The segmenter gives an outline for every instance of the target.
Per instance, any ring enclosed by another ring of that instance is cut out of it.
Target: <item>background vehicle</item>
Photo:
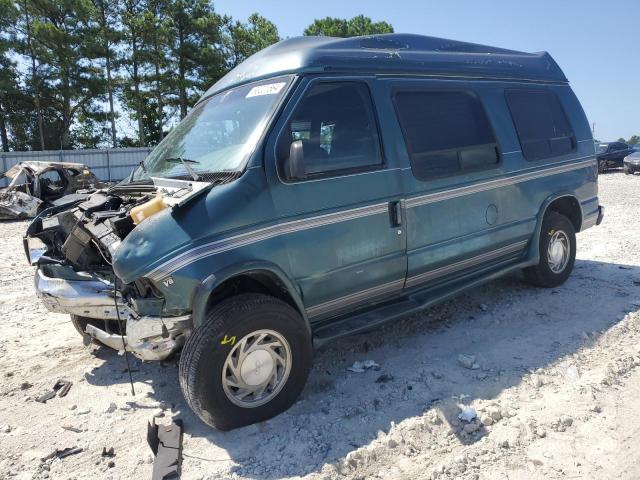
[[[602,173],[609,168],[618,168],[623,166],[623,159],[628,155],[634,152],[634,148],[627,144],[622,142],[611,142],[609,143],[602,143],[598,145],[597,149],[598,171]]]
[[[41,210],[50,206],[55,201],[66,195],[82,190],[99,188],[105,186],[85,165],[78,163],[26,161],[18,164],[6,171],[3,175],[12,180],[7,188],[0,190],[0,217],[5,219],[34,217]]]
[[[531,54],[437,38],[395,34],[356,38],[304,37],[283,41],[247,59],[208,90],[192,111],[124,182],[67,208],[54,209],[31,223],[24,243],[31,261],[37,265],[36,290],[49,310],[71,314],[76,328],[96,341],[119,348],[122,330],[129,349],[143,360],[163,359],[184,345],[180,360],[180,384],[188,404],[204,422],[224,430],[264,420],[290,407],[302,390],[311,365],[312,347],[416,312],[488,280],[522,269],[530,282],[546,288],[561,285],[571,273],[576,253],[575,233],[600,223],[604,214],[597,195],[597,169],[590,126],[561,69],[547,53]]]
[[[630,154],[625,157],[623,161],[623,165],[625,174],[630,174],[640,172],[640,151],[637,145],[633,146],[634,151]]]

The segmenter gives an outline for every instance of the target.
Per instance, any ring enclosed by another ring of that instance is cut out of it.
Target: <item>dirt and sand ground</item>
[[[48,313],[34,296],[31,267],[26,266],[21,243],[25,222],[0,223],[0,478],[28,479],[151,479],[152,459],[146,442],[147,420],[155,415],[160,423],[181,417],[185,424],[183,479],[370,478],[413,479],[451,478],[470,479],[640,479],[640,315],[640,178],[611,172],[600,177],[601,201],[607,207],[604,224],[578,235],[578,257],[573,274],[564,286],[550,290],[531,288],[515,275],[478,288],[442,305],[375,332],[342,340],[316,353],[315,365],[301,399],[287,412],[267,422],[226,433],[208,429],[188,410],[178,387],[176,361],[148,364],[133,360],[136,396],[131,395],[124,358],[109,350],[84,346],[66,316]],[[67,396],[40,403],[33,400],[48,391],[59,378],[74,382]],[[55,449],[80,446],[83,452],[61,459],[41,460]],[[355,361],[374,360],[381,367],[356,374],[347,370]],[[470,423],[457,419],[461,408],[471,406],[478,418]],[[100,457],[103,447],[114,449],[115,457]]]

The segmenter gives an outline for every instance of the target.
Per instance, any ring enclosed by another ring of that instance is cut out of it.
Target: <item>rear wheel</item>
[[[229,430],[268,419],[284,411],[294,403],[304,386],[311,366],[312,350],[310,335],[299,313],[288,304],[276,298],[260,294],[242,294],[226,299],[211,309],[205,322],[194,330],[183,348],[179,366],[180,385],[187,402],[194,412],[206,423],[221,430]]]
[[[563,215],[553,211],[547,213],[543,221],[539,242],[539,263],[524,270],[525,280],[542,287],[555,287],[563,283],[571,273],[575,261],[576,247],[575,230],[571,221]]]

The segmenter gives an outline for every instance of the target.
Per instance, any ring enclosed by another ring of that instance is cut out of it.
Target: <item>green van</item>
[[[311,367],[313,346],[411,314],[496,277],[521,269],[533,285],[557,287],[572,273],[576,251],[575,233],[601,223],[594,144],[587,119],[564,74],[548,53],[533,54],[418,35],[388,35],[353,38],[305,37],[285,40],[252,56],[208,89],[191,112],[123,182],[95,193],[66,197],[34,219],[25,236],[26,254],[36,268],[36,291],[49,310],[68,314],[85,339],[130,352],[144,360],[160,360],[181,349],[179,380],[188,404],[203,421],[222,430],[268,419],[288,408],[300,394]]]

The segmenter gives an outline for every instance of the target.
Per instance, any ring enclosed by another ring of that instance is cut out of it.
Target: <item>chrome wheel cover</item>
[[[547,253],[547,259],[549,267],[553,273],[558,274],[564,271],[569,262],[570,256],[570,243],[568,235],[563,230],[557,230],[553,232],[549,241]]]
[[[253,408],[266,404],[278,394],[287,381],[291,367],[291,349],[284,336],[272,330],[258,330],[245,336],[236,343],[227,356],[222,371],[222,385],[227,398],[236,405],[243,408]]]

